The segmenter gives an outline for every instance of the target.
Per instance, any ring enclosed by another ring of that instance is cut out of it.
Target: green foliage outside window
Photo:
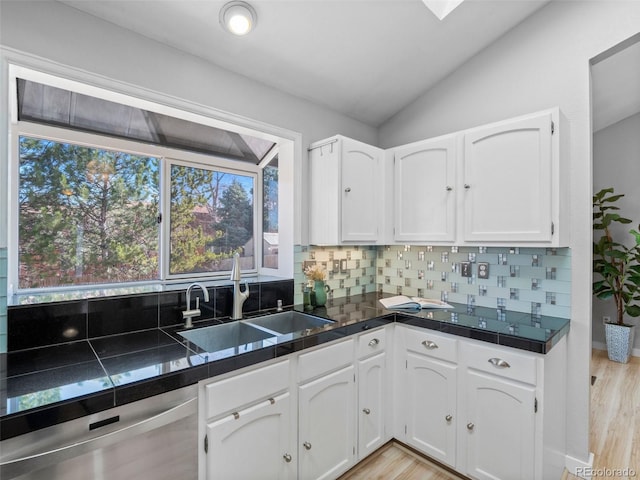
[[[79,284],[125,282],[158,278],[158,236],[157,223],[159,192],[158,179],[159,159],[35,138],[20,137],[19,196],[19,288],[36,288]]]

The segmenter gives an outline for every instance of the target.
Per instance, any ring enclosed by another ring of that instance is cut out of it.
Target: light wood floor
[[[591,388],[590,449],[594,454],[594,469],[635,469],[636,473],[634,477],[616,476],[615,480],[640,480],[640,357],[632,357],[628,365],[609,361],[605,351],[593,350],[591,372],[596,379]],[[463,478],[445,470],[395,443],[391,442],[342,476],[339,480],[457,480]],[[565,472],[562,480],[577,480],[580,478]],[[599,478],[615,478],[600,476]]]

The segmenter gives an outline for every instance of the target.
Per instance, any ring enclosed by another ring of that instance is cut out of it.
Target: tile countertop
[[[529,314],[478,307],[470,311],[466,305],[452,304],[453,309],[420,311],[409,313],[386,310],[378,301],[378,294],[369,294],[335,299],[309,313],[336,321],[309,331],[233,347],[215,352],[206,352],[184,339],[177,333],[184,329],[177,326],[116,335],[33,349],[0,354],[0,436],[2,440],[196,383],[201,380],[328,342],[393,322],[397,322],[538,353],[545,354],[569,329],[569,319],[549,317],[534,318]],[[220,321],[198,322],[197,327],[221,323]],[[301,305],[293,309],[302,311]]]

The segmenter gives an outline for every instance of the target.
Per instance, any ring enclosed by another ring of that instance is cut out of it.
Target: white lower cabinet
[[[362,459],[384,444],[387,440],[386,436],[385,421],[387,408],[386,395],[387,390],[386,367],[386,354],[382,352],[371,357],[358,361],[358,458]]]
[[[466,385],[466,393],[465,397],[466,411],[463,436],[466,447],[466,473],[473,478],[485,480],[504,479],[535,479],[534,461],[535,453],[535,406],[536,388],[531,385],[518,384],[500,377],[469,370],[464,380]]]
[[[261,479],[296,479],[292,440],[289,435],[291,418],[291,402],[289,391],[272,399],[267,400],[239,412],[235,412],[216,421],[207,424],[206,429],[207,442],[206,469],[208,479],[233,480],[253,479],[258,471]]]
[[[408,351],[406,360],[407,380],[407,388],[405,393],[406,431],[406,443],[416,448],[437,460],[455,468],[456,452],[456,444],[455,427],[458,420],[456,413],[456,394],[457,366]]]
[[[421,329],[396,325],[396,387],[401,393],[396,396],[395,432],[397,438],[427,455],[474,479],[485,480],[522,480],[560,478],[564,467],[564,423],[566,351],[566,339],[562,339],[547,355],[540,355]]]
[[[298,455],[299,459],[299,478],[304,480],[319,479],[333,479],[353,465],[355,457],[355,383],[354,379],[355,369],[352,365],[323,376],[299,387],[298,427],[299,431]]]
[[[203,381],[199,386],[199,435],[200,441],[199,460],[199,479],[244,480],[255,478],[256,472],[260,472],[260,477],[266,480],[293,479],[297,478],[297,463],[295,431],[295,419],[290,390],[290,360],[287,359],[267,366],[260,366],[234,375],[229,373],[226,378]]]
[[[335,479],[393,437],[471,478],[482,480],[542,480],[561,477],[565,461],[566,337],[561,339],[546,356],[396,323],[288,356],[283,360],[199,382],[199,479],[243,480],[256,478],[293,480]]]

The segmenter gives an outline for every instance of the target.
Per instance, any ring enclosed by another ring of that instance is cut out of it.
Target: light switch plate
[[[472,275],[471,263],[469,262],[460,262],[460,269],[462,277],[471,277]]]
[[[478,264],[478,278],[481,279],[488,279],[489,277],[489,263],[483,262],[479,263]]]

